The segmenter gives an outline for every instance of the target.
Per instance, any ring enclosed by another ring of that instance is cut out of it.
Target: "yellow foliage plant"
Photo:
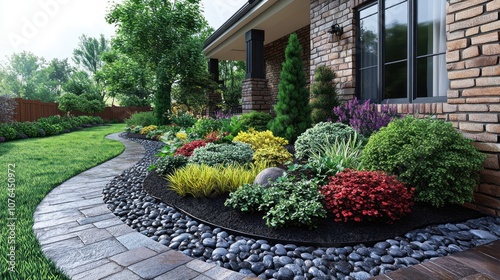
[[[147,126],[141,129],[140,134],[145,135],[146,135],[150,132],[156,130],[157,130],[158,127],[155,125],[150,125],[148,126]]]
[[[269,166],[274,166],[282,164],[288,161],[292,160],[292,155],[283,147],[288,144],[287,140],[281,137],[274,136],[270,130],[262,131],[256,131],[251,129],[246,132],[239,132],[237,136],[233,140],[233,142],[241,142],[250,144],[254,153],[253,159],[256,164],[265,164]]]
[[[259,172],[268,167],[263,164],[239,165],[236,164],[227,166],[210,166],[203,164],[190,164],[182,168],[178,169],[172,174],[165,177],[170,183],[170,188],[182,196],[190,195],[196,197],[211,197],[234,191],[244,184],[252,183]]]

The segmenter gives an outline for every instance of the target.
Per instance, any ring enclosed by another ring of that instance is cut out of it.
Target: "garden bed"
[[[326,219],[317,224],[317,228],[311,230],[306,228],[292,227],[273,229],[266,226],[261,213],[243,213],[223,205],[228,195],[211,198],[182,197],[173,191],[169,190],[167,181],[154,172],[149,172],[144,182],[143,187],[149,194],[199,220],[205,223],[222,228],[230,232],[268,240],[281,243],[293,243],[299,245],[328,246],[342,246],[362,243],[369,244],[403,235],[412,230],[435,224],[454,223],[484,216],[479,212],[457,205],[451,205],[437,209],[433,207],[418,204],[414,206],[410,215],[393,224],[377,223],[335,223],[331,215]]]

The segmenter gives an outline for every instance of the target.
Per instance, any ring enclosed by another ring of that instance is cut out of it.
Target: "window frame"
[[[384,25],[385,19],[385,0],[374,0],[366,3],[356,8],[354,17],[356,24],[356,37],[355,41],[356,47],[356,88],[355,95],[361,99],[361,58],[360,23],[360,11],[368,8],[372,6],[377,5],[378,32],[379,36],[377,40],[377,65],[363,68],[364,69],[375,67],[377,72],[376,78],[377,90],[377,103],[401,104],[438,103],[447,103],[447,96],[423,97],[417,97],[416,70],[418,58],[427,56],[430,57],[440,55],[446,55],[446,50],[444,52],[421,56],[417,56],[417,14],[418,8],[417,6],[418,0],[407,0],[408,9],[407,10],[408,23],[407,44],[407,98],[384,98],[383,92],[385,84],[385,45],[384,41],[385,35],[385,29]]]

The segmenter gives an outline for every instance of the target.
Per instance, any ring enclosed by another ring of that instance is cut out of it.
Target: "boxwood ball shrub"
[[[294,145],[295,149],[295,155],[297,159],[307,159],[310,155],[313,149],[316,149],[316,147],[322,147],[330,143],[334,143],[335,141],[345,139],[346,141],[351,137],[355,137],[356,131],[351,127],[341,123],[321,122],[312,127],[308,129],[298,137]]]
[[[239,121],[243,130],[247,130],[251,128],[252,128],[257,131],[264,131],[268,129],[268,124],[272,119],[272,118],[271,114],[262,112],[252,111],[253,112],[243,114],[240,116]]]
[[[391,223],[401,218],[410,212],[413,205],[413,188],[408,188],[402,183],[397,180],[395,176],[389,176],[383,172],[371,171],[357,171],[348,169],[329,178],[329,183],[321,188],[321,192],[325,200],[325,207],[333,212],[335,222],[344,222],[353,221],[357,222],[368,221],[380,221]]]
[[[252,162],[253,152],[249,144],[241,143],[238,142],[234,143],[220,144],[210,143],[205,146],[195,149],[192,155],[189,160],[190,163],[205,164],[210,166],[221,165],[227,165],[236,163],[241,165]]]
[[[466,139],[456,130],[452,127],[451,123],[429,118],[420,119],[410,116],[400,120],[396,119],[378,132],[371,136],[362,154],[362,160],[365,168],[372,170],[380,170],[397,175],[401,181],[415,188],[415,200],[431,204],[436,207],[441,207],[448,203],[457,203],[462,204],[468,201],[472,201],[474,188],[478,182],[479,172],[482,168],[485,155],[481,153],[471,144],[471,140]]]

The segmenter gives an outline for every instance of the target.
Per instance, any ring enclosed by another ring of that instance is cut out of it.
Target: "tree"
[[[223,104],[223,110],[230,111],[238,107],[239,107],[242,96],[242,83],[245,78],[246,72],[246,66],[244,61],[229,61],[223,60],[219,62],[219,67],[220,77],[223,82],[222,92]]]
[[[333,108],[340,105],[339,103],[335,80],[336,76],[335,72],[326,66],[322,65],[317,67],[315,70],[315,81],[312,87],[312,97],[310,106],[312,107],[311,118],[313,123],[317,123],[325,121],[336,121],[336,116],[333,111]]]
[[[42,57],[38,57],[31,53],[27,52],[23,52],[18,54],[13,54],[7,63],[0,72],[0,88],[2,93],[9,94],[26,99],[39,100],[46,102],[54,102],[62,93],[62,86],[66,81],[71,71],[71,67],[68,65],[67,60],[62,60],[54,59],[48,65]]]
[[[64,91],[70,93],[77,95],[80,95],[88,93],[95,94],[100,94],[99,90],[97,89],[95,84],[87,72],[80,70],[72,73],[67,81],[63,86]]]
[[[102,54],[110,49],[110,45],[109,40],[106,39],[102,33],[99,38],[88,37],[84,34],[79,37],[80,41],[77,48],[73,52],[73,61],[79,66],[80,66],[92,76],[96,74],[103,66]]]
[[[66,112],[68,116],[71,116],[71,112],[77,110],[81,112],[94,114],[94,113],[103,111],[105,108],[105,104],[98,94],[86,94],[78,95],[71,93],[67,93],[58,98],[59,103],[58,108],[62,111]]]
[[[293,143],[299,135],[311,126],[311,110],[309,104],[309,93],[306,87],[306,78],[303,64],[300,56],[302,51],[297,35],[294,33],[290,35],[288,45],[285,51],[285,60],[282,67],[278,89],[278,101],[275,107],[276,117],[270,124],[271,129],[275,135],[283,137]]]
[[[65,113],[69,116],[71,115],[71,111],[75,111],[79,109],[80,104],[83,102],[83,98],[79,96],[72,93],[67,93],[59,97],[58,102],[58,108],[62,111],[67,112]]]
[[[164,124],[168,122],[167,116],[171,108],[171,91],[175,82],[192,74],[193,70],[197,71],[201,52],[201,43],[208,34],[207,24],[201,13],[199,0],[178,0],[174,1],[160,0],[125,0],[120,4],[115,4],[106,16],[107,22],[116,26],[116,35],[114,42],[120,51],[147,68],[154,74],[155,87],[153,100],[155,113],[160,123]]]
[[[110,51],[103,54],[102,57],[105,63],[101,70],[97,71],[95,78],[98,83],[104,86],[108,96],[113,98],[113,104],[116,97],[122,106],[150,106],[151,102],[151,97],[153,93],[153,86],[154,76],[152,72],[147,68],[112,46]]]

